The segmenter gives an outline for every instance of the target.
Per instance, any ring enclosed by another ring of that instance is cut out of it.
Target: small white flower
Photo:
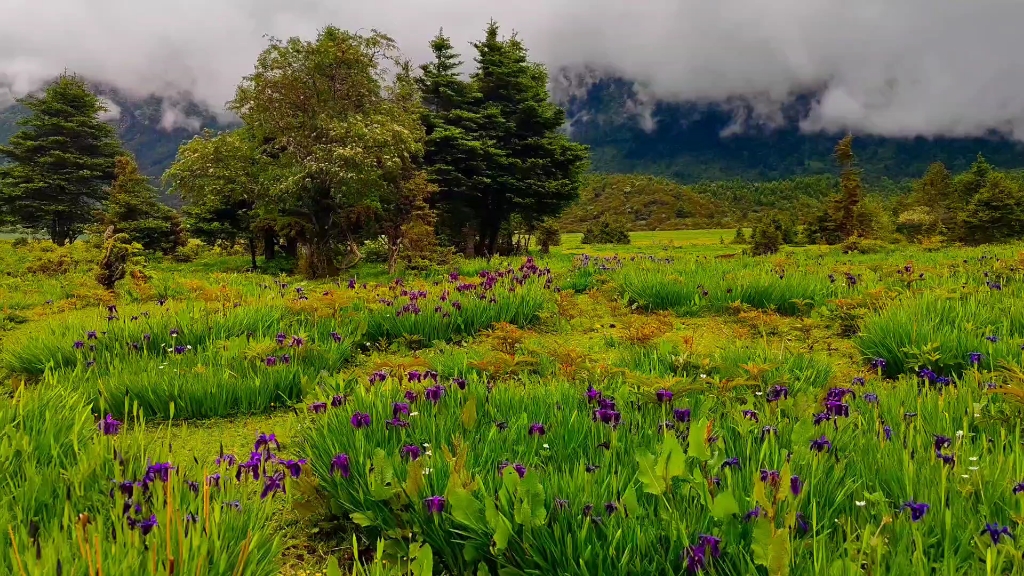
[[[754,393],[756,394],[755,395],[759,396],[763,395],[763,393],[759,391],[758,391]]]
[[[855,505],[859,507],[863,507],[866,505],[866,501],[855,501]]]
[[[426,450],[425,453],[426,456],[431,456],[432,454],[432,450]]]
[[[424,442],[423,447],[428,448],[430,448],[431,445],[429,443],[425,443]]]
[[[543,443],[543,448],[548,449],[550,448],[549,444],[545,443],[544,445]]]
[[[978,413],[975,413],[974,416],[975,417],[979,417],[982,416]]]
[[[408,415],[410,415],[410,417],[418,416],[419,414],[419,412],[417,410],[416,412],[412,412]]]
[[[422,473],[423,475],[427,475],[433,470],[430,468],[424,468]]]
[[[965,474],[961,476],[963,477],[961,478],[970,478],[970,476]]]
[[[964,434],[964,431],[962,430],[958,430],[955,434],[955,435],[958,440],[963,438]]]
[[[706,379],[707,377],[707,375],[702,373],[701,375],[700,373],[700,378],[702,379]]]
[[[969,457],[969,460],[972,461],[978,461],[979,458],[975,456],[976,457]]]
[[[970,469],[968,470],[975,471],[979,470],[979,467],[975,466],[973,466],[968,468]]]

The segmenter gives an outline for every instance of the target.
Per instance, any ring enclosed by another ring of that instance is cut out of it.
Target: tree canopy
[[[63,74],[48,86],[42,95],[30,95],[18,101],[31,112],[19,121],[20,131],[13,135],[6,146],[0,146],[0,156],[5,156],[10,163],[0,167],[0,190],[4,195],[3,202],[8,218],[26,229],[47,234],[58,246],[74,240],[92,220],[94,211],[101,207],[107,196],[107,189],[114,176],[115,158],[122,152],[114,128],[99,120],[99,115],[107,109],[78,76]]]

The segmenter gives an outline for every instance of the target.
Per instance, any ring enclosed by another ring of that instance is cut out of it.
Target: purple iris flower
[[[342,341],[342,337],[338,332],[334,331],[330,332],[330,336],[335,343],[339,343]]]
[[[218,467],[219,465],[224,464],[229,467],[236,465],[237,459],[235,455],[231,454],[224,454],[215,458],[215,463]]]
[[[1015,495],[1019,494],[1023,492],[1024,492],[1024,482],[1019,482],[1013,487],[1012,492]]]
[[[887,361],[883,358],[874,358],[870,364],[871,368],[877,371],[884,371],[887,365]]]
[[[702,572],[707,566],[710,560],[719,557],[721,552],[720,547],[721,540],[719,538],[707,535],[700,535],[698,539],[698,545],[690,546],[683,554],[686,564],[687,572],[694,573]]]
[[[399,402],[395,402],[393,405],[393,417],[397,417],[402,414],[410,414],[410,408],[408,403]]]
[[[968,360],[971,365],[979,365],[984,357],[984,354],[977,352],[972,352],[968,354]]]
[[[277,362],[277,358],[273,356],[269,356],[264,360],[264,364],[268,367],[271,367],[276,366]]]
[[[331,406],[336,408],[344,405],[347,400],[346,396],[338,394],[333,396],[331,402]]]
[[[292,336],[290,343],[290,347],[300,347],[305,344],[305,340],[301,337],[296,335],[297,336]]]
[[[98,331],[92,330],[91,330],[87,332],[87,340],[94,340],[98,339],[97,332]]]
[[[759,416],[757,412],[753,410],[742,410],[742,414],[744,418],[751,420],[755,422],[759,422]]]
[[[794,475],[790,477],[790,490],[793,496],[799,496],[802,490],[803,482],[799,476]]]
[[[349,478],[351,473],[350,460],[349,455],[342,453],[334,456],[331,463],[331,474],[339,473],[344,478]]]
[[[84,342],[80,340],[76,340],[73,344],[73,348],[77,350],[80,350],[84,348],[85,344]]]
[[[985,337],[985,340],[991,343],[996,343],[1000,340],[997,336],[993,335],[990,335]]]
[[[168,462],[163,463],[156,463],[148,466],[143,481],[149,483],[158,480],[164,482],[168,482],[170,472],[176,468]]]
[[[287,339],[287,335],[284,333],[278,333],[275,339],[277,343],[279,346],[284,344],[285,340]]]
[[[939,453],[943,448],[950,447],[952,443],[951,438],[940,435],[934,435],[934,450]]]
[[[292,478],[298,478],[301,476],[302,468],[308,461],[305,459],[294,460],[291,459],[287,460],[278,460],[278,463],[284,467],[288,471]]]
[[[207,485],[214,487],[218,487],[221,479],[221,473],[215,473],[207,476],[206,481]]]
[[[253,451],[259,451],[263,449],[269,449],[272,444],[276,449],[280,449],[280,444],[274,433],[267,434],[262,432],[257,438],[254,444]],[[234,456],[229,457],[233,460]]]
[[[425,389],[424,394],[425,398],[435,404],[439,402],[445,391],[445,387],[439,384],[432,387]]]
[[[769,389],[766,395],[766,401],[770,403],[772,402],[776,402],[782,399],[788,399],[789,391],[788,387],[776,385]]]
[[[354,412],[351,418],[351,423],[354,428],[358,429],[370,426],[371,422],[371,416],[367,413],[360,412],[356,411],[358,412]]]
[[[418,394],[412,390],[407,390],[404,394],[405,399],[410,403],[416,402],[418,398]]]
[[[826,401],[824,404],[827,412],[833,416],[838,417],[849,417],[849,407],[846,403],[835,401]]]
[[[524,465],[517,463],[510,463],[507,461],[503,461],[498,467],[499,474],[503,473],[505,469],[511,466],[515,472],[516,472],[520,479],[524,478],[527,473],[527,469]]]
[[[409,427],[409,422],[397,417],[385,421],[386,426],[391,427],[395,427],[403,429]]]
[[[380,370],[372,373],[369,377],[369,383],[372,385],[379,382],[383,382],[387,379],[388,375],[385,371]]]
[[[777,486],[780,480],[780,472],[776,470],[760,469],[760,479],[762,483],[769,484],[773,486]]]
[[[746,513],[743,518],[744,521],[750,521],[754,519],[758,518],[763,514],[763,510],[760,505],[756,505],[753,509]]]
[[[315,402],[310,404],[308,408],[311,413],[317,414],[321,414],[326,412],[327,408],[327,402]]]
[[[592,419],[596,422],[600,421],[605,424],[618,425],[621,419],[621,415],[618,411],[603,409],[597,409],[593,411]]]
[[[732,457],[725,460],[721,465],[721,469],[724,470],[731,467],[741,468],[740,458],[736,457]]]
[[[103,435],[109,436],[118,434],[123,423],[113,418],[112,414],[107,414],[105,418],[99,422],[99,429]]]
[[[903,504],[901,509],[909,509],[911,513],[911,518],[913,522],[920,521],[925,515],[930,507],[927,503],[919,503],[911,500]]]
[[[291,355],[286,353],[281,356],[280,360],[282,364],[287,365],[291,363]]]
[[[884,424],[883,428],[883,432],[886,440],[891,440],[892,434],[892,430],[890,426]]]
[[[461,390],[465,390],[467,385],[467,381],[462,378],[452,378],[452,384],[456,386]]]
[[[422,373],[417,370],[412,370],[407,373],[407,378],[410,383],[416,383],[421,382],[423,378]]]
[[[776,435],[777,437],[778,432],[777,427],[769,425],[762,427],[760,436],[762,441],[766,438],[772,435]]]
[[[604,507],[608,516],[613,515],[618,509],[618,504],[613,501],[609,501],[604,504]]]
[[[825,411],[826,412],[819,413],[814,415],[813,423],[816,427],[824,422],[832,420],[832,416],[829,412]]]
[[[601,399],[602,393],[596,389],[592,385],[588,385],[586,396],[589,403],[597,401]]]
[[[674,395],[671,391],[665,389],[661,389],[656,392],[656,397],[658,402],[662,403],[667,402],[671,402]]]
[[[1004,535],[1014,540],[1014,538],[1008,526],[1001,526],[997,523],[986,523],[984,527],[980,533],[989,535],[992,541],[993,545],[998,545],[1000,538]]]
[[[151,515],[148,519],[143,520],[137,524],[139,528],[140,532],[143,536],[150,534],[155,527],[159,525],[155,515]]]
[[[863,395],[864,401],[870,404],[878,404],[878,398],[877,394],[873,393],[867,393]]]
[[[446,499],[442,496],[432,496],[424,500],[425,506],[429,514],[439,514],[444,511]]]
[[[404,445],[400,450],[400,454],[407,457],[411,460],[416,460],[420,458],[422,454],[422,451],[420,447],[416,445]]]
[[[819,453],[830,450],[832,446],[831,442],[824,435],[819,438],[811,441],[810,445],[810,449]]]
[[[175,338],[180,335],[180,330],[176,328],[172,328],[169,332],[170,337]]]
[[[689,408],[683,409],[678,408],[673,410],[673,414],[676,421],[684,423],[689,422],[691,418],[691,411]]]
[[[847,395],[853,395],[854,399],[856,396],[856,392],[850,388],[836,387],[830,389],[826,394],[826,401],[842,402]]]
[[[528,433],[529,436],[533,436],[535,435],[542,436],[546,434],[546,429],[544,425],[540,423],[532,423],[529,428]]]
[[[265,480],[265,484],[260,496],[261,500],[278,492],[286,493],[285,483],[285,472],[279,471],[271,475],[268,475]]]

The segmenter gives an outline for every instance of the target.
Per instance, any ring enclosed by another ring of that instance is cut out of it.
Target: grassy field
[[[1024,453],[1020,426],[1024,394],[1024,244],[928,251],[905,245],[874,254],[844,254],[827,247],[790,248],[772,257],[744,257],[730,230],[635,233],[629,246],[584,246],[571,234],[547,256],[462,261],[424,275],[387,276],[380,265],[366,264],[336,279],[314,282],[276,273],[245,273],[247,256],[212,251],[190,264],[151,259],[143,270],[106,293],[91,279],[97,251],[82,243],[69,248],[0,243],[0,376],[9,384],[0,411],[0,525],[9,527],[0,550],[0,574],[492,574],[1016,574],[1024,571],[1016,536],[1024,515]]]

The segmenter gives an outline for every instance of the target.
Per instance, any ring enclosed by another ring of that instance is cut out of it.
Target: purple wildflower
[[[331,474],[339,473],[342,477],[348,479],[351,473],[350,460],[349,455],[342,453],[334,456],[331,463]]]
[[[913,522],[920,521],[925,515],[930,507],[927,503],[919,503],[911,500],[903,504],[901,509],[909,509],[911,513],[911,518]]]
[[[420,458],[422,454],[422,451],[420,447],[416,445],[404,445],[400,450],[400,455],[407,457],[411,460],[416,460]]]
[[[429,514],[439,514],[444,511],[446,499],[442,496],[432,496],[424,500],[425,506]]]
[[[99,422],[98,428],[104,436],[117,435],[123,423],[113,418],[112,414],[107,414],[105,418]]]
[[[546,434],[546,429],[544,425],[540,423],[532,423],[529,428],[528,434],[531,436],[537,435],[542,436]]]
[[[308,408],[311,413],[317,414],[321,414],[326,412],[327,408],[327,402],[315,402],[310,404]]]
[[[354,412],[351,418],[351,423],[354,428],[358,429],[370,426],[371,422],[371,416],[367,413],[360,412],[356,411],[358,412]]]

